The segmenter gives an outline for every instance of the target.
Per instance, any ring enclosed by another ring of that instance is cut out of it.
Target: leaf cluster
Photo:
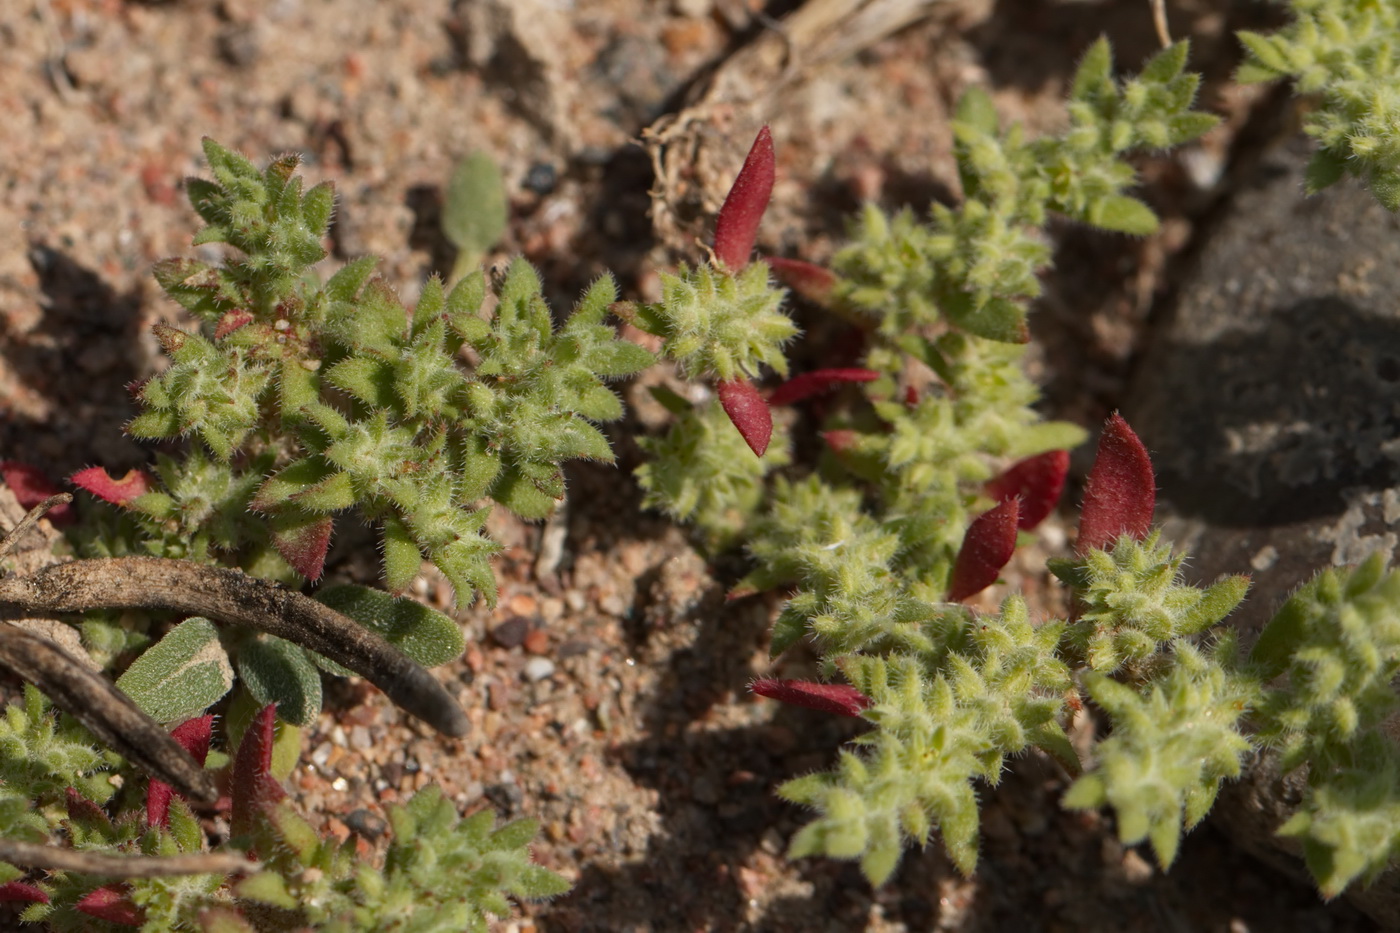
[[[145,409],[128,427],[139,438],[197,437],[206,449],[161,462],[160,487],[130,502],[156,551],[168,552],[178,539],[197,560],[222,551],[258,572],[271,572],[277,555],[304,577],[319,577],[335,514],[353,508],[379,526],[389,588],[404,589],[425,557],[443,570],[464,602],[476,592],[495,598],[489,558],[499,548],[482,534],[490,499],[529,519],[547,516],[564,493],[562,461],[577,458],[611,460],[611,449],[595,423],[620,418],[622,406],[605,382],[637,372],[653,360],[648,351],[619,339],[604,320],[617,294],[611,278],[598,280],[560,328],[554,325],[538,276],[523,260],[515,260],[494,290],[477,271],[447,290],[434,278],[425,287],[411,310],[373,270],[373,257],[350,262],[321,285],[310,268],[325,256],[319,245],[330,218],[331,188],[322,184],[303,194],[292,156],[278,160],[262,173],[243,158],[208,140],[204,147],[216,180],[191,182],[191,202],[208,224],[195,241],[225,243],[243,252],[215,266],[181,258],[156,267],[161,286],[204,324],[199,334],[162,326],[156,333],[172,365],[138,390]],[[495,299],[494,315],[482,315],[488,296]]]
[[[1400,662],[1400,572],[1388,569],[1378,553],[1356,567],[1325,571],[1291,597],[1263,632],[1250,657],[1271,685],[1257,711],[1259,736],[1278,751],[1285,771],[1307,766],[1308,794],[1298,811],[1278,832],[1300,840],[1309,867],[1325,896],[1335,896],[1356,878],[1372,879],[1400,855],[1400,748],[1383,727],[1400,709],[1395,684]]]
[[[334,931],[486,931],[488,914],[509,915],[509,897],[532,899],[557,895],[568,889],[566,880],[529,860],[529,846],[539,827],[530,819],[498,826],[490,809],[462,818],[437,786],[425,787],[405,803],[388,806],[389,844],[381,864],[357,855],[355,838],[341,844],[320,835],[286,803],[270,798],[253,806],[254,820],[241,842],[254,844],[263,858],[261,870],[242,878],[216,873],[132,878],[114,886],[107,877],[57,869],[24,884],[44,897],[24,909],[21,919],[57,930],[93,929],[92,896],[103,892],[132,912],[137,926],[149,932],[197,929],[212,933],[249,933],[305,927]],[[38,691],[28,687],[23,704],[10,704],[0,722],[0,739],[4,745],[0,814],[11,816],[8,799],[33,801],[38,808],[6,824],[4,835],[97,854],[162,857],[203,852],[209,848],[201,822],[180,796],[170,799],[167,825],[149,825],[130,794],[112,798],[112,775],[120,760],[93,750],[91,738],[78,726],[61,726]],[[259,769],[234,788],[235,798],[271,777]],[[0,862],[0,885],[26,878],[25,870]],[[210,767],[227,763],[228,755],[211,755]]]
[[[1318,192],[1348,175],[1364,180],[1380,204],[1393,211],[1400,210],[1400,60],[1395,41],[1400,27],[1400,4],[1392,0],[1289,0],[1292,23],[1270,36],[1243,30],[1237,34],[1248,55],[1235,77],[1244,83],[1291,77],[1300,93],[1317,96],[1320,105],[1306,113],[1305,128],[1319,146],[1307,169],[1308,193]]]
[[[1217,122],[1214,116],[1191,109],[1200,77],[1184,70],[1189,44],[1177,43],[1151,59],[1138,76],[1121,83],[1112,79],[1110,45],[1102,38],[1091,47],[1077,71],[1068,103],[1070,126],[1059,134],[1028,140],[1019,125],[1002,132],[990,96],[980,88],[967,91],[958,107],[953,129],[964,200],[956,207],[933,205],[929,221],[921,223],[908,210],[890,219],[871,206],[862,213],[852,242],[835,257],[839,298],[858,312],[876,317],[883,334],[895,338],[937,323],[992,340],[1023,343],[1029,338],[1025,319],[1027,301],[1041,293],[1037,274],[1050,260],[1049,247],[1038,232],[1052,212],[1107,230],[1143,235],[1156,231],[1158,220],[1148,205],[1124,193],[1137,178],[1125,156],[1135,150],[1169,148],[1200,136]]]

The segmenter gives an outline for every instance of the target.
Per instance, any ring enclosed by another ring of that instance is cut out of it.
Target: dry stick
[[[0,622],[0,664],[34,685],[58,706],[81,722],[95,737],[127,759],[201,804],[212,805],[218,797],[213,778],[166,731],[104,677],[90,669],[51,642],[7,622]]]
[[[48,510],[60,504],[70,503],[73,499],[70,493],[60,493],[45,499],[29,510],[21,520],[7,533],[0,540],[0,557],[9,554],[17,545],[19,541],[38,521]]]
[[[241,572],[178,560],[139,557],[77,560],[49,567],[29,575],[0,580],[0,603],[10,603],[34,614],[66,613],[108,608],[164,609],[248,626],[306,647],[366,677],[402,708],[448,736],[462,737],[470,730],[466,715],[445,688],[429,672],[377,635],[327,607],[276,582],[250,577]]]
[[[133,879],[201,874],[227,874],[250,873],[260,870],[261,864],[238,852],[205,853],[165,857],[125,856],[108,855],[0,838],[0,861],[27,867]]]

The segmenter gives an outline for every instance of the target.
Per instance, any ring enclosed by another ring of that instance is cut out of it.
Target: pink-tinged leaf
[[[801,297],[820,305],[826,304],[837,281],[836,275],[826,268],[801,260],[777,257],[765,257],[765,261],[779,281]]]
[[[1122,417],[1115,412],[1106,422],[1099,443],[1095,461],[1086,479],[1076,551],[1081,556],[1091,549],[1110,547],[1123,533],[1138,539],[1145,538],[1150,530],[1155,504],[1155,479],[1150,459],[1144,445]]]
[[[1019,500],[1012,498],[977,517],[969,526],[952,570],[947,598],[950,602],[960,602],[978,593],[995,582],[1014,553],[1019,515]]]
[[[216,339],[221,339],[252,322],[255,318],[250,312],[244,309],[234,309],[224,314],[220,319],[216,327],[214,335]]]
[[[880,378],[880,373],[865,368],[831,368],[816,370],[799,375],[779,385],[768,398],[769,406],[789,405],[834,388],[837,384],[869,382]]]
[[[189,754],[200,766],[205,763],[210,744],[214,717],[211,713],[185,721],[171,730],[171,735]]]
[[[850,685],[812,682],[786,679],[762,678],[751,683],[750,689],[756,694],[790,704],[848,717],[857,717],[872,704],[872,700]]]
[[[201,766],[206,760],[211,737],[213,716],[207,715],[186,721],[172,730],[171,735],[191,756]],[[168,826],[169,804],[175,790],[165,782],[153,778],[149,780],[146,801],[147,825]]]
[[[19,461],[7,460],[0,463],[0,476],[13,493],[22,509],[28,510],[50,497],[63,492],[37,468]],[[54,525],[65,525],[77,520],[70,503],[66,503],[51,508],[45,515]]]
[[[165,352],[169,355],[173,355],[184,347],[189,338],[188,334],[174,327],[163,324],[154,324],[152,328],[152,332]]]
[[[747,265],[754,246],[759,225],[770,198],[775,176],[775,158],[770,129],[765,125],[759,132],[717,216],[714,240],[714,252],[717,259],[731,271],[737,271]]]
[[[113,479],[102,467],[90,467],[73,474],[69,479],[73,484],[110,503],[123,506],[149,491],[150,481],[146,473],[134,469],[130,470],[120,479]]]
[[[113,824],[110,817],[103,808],[83,795],[73,787],[68,787],[65,794],[67,811],[69,819],[78,823],[93,827],[111,828]]]
[[[231,792],[231,822],[234,835],[244,835],[250,833],[256,825],[258,816],[287,795],[271,772],[272,758],[275,735],[275,704],[269,704],[258,713],[246,731],[238,747],[233,764]]]
[[[48,904],[50,900],[48,895],[36,886],[25,882],[11,881],[0,885],[0,903],[37,903]]]
[[[723,409],[756,455],[762,458],[771,440],[772,428],[772,416],[767,403],[750,382],[744,379],[737,379],[717,384],[717,394]]]
[[[839,455],[852,449],[858,441],[859,436],[856,431],[845,429],[834,429],[820,433],[822,439],[835,454]]]
[[[322,574],[333,528],[333,520],[331,516],[291,513],[275,516],[272,522],[272,540],[276,549],[295,571],[310,581],[318,580]]]
[[[143,914],[125,893],[116,886],[107,886],[95,889],[77,901],[75,908],[79,911],[95,918],[119,925],[138,927],[144,922]]]
[[[170,801],[174,793],[172,786],[156,778],[151,778],[148,783],[146,799],[146,820],[148,826],[168,826],[169,810]]]
[[[988,495],[999,502],[1020,498],[1020,512],[1019,527],[1023,530],[1033,529],[1052,512],[1062,493],[1068,472],[1070,458],[1068,451],[1055,450],[1019,461],[1001,475],[985,484]]]

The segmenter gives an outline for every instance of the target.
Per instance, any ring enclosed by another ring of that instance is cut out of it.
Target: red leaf
[[[1004,502],[1017,497],[1021,500],[1019,526],[1023,531],[1033,529],[1050,514],[1061,496],[1069,468],[1069,451],[1055,450],[1022,460],[986,484],[986,493],[999,502]]]
[[[763,258],[778,280],[798,295],[817,304],[826,304],[837,281],[836,275],[826,268],[797,259],[774,257]]]
[[[1076,553],[1082,555],[1092,548],[1109,548],[1123,533],[1142,540],[1150,530],[1155,503],[1155,479],[1150,459],[1143,444],[1121,416],[1115,413],[1106,422],[1099,443],[1095,461],[1086,480]]]
[[[123,891],[115,886],[107,886],[95,889],[82,897],[75,905],[77,910],[101,920],[120,925],[139,927],[144,921],[143,914]]]
[[[764,126],[759,132],[717,216],[714,239],[714,252],[717,259],[731,271],[737,271],[747,265],[754,246],[759,225],[770,198],[775,176],[775,156],[769,127]]]
[[[768,405],[751,383],[744,379],[737,379],[717,384],[717,392],[721,405],[754,453],[760,457],[764,455],[771,439],[772,429],[772,417]]]
[[[146,473],[134,469],[130,470],[119,480],[113,479],[102,467],[91,467],[73,474],[69,479],[73,484],[110,503],[123,506],[149,491],[150,481]]]
[[[994,582],[1014,554],[1019,513],[1019,500],[1014,498],[1002,503],[975,519],[969,526],[952,570],[947,598],[951,602],[960,602],[980,592]]]
[[[14,494],[20,506],[27,511],[46,499],[62,492],[37,468],[19,461],[7,460],[0,463],[0,476]],[[65,525],[77,520],[70,504],[66,503],[52,508],[45,515],[54,525]]]
[[[881,377],[879,372],[863,368],[831,368],[816,370],[799,375],[779,385],[768,398],[769,406],[789,405],[833,388],[839,383],[856,383],[873,381]]]
[[[845,684],[829,684],[787,679],[761,678],[751,684],[749,689],[756,694],[790,704],[848,717],[859,716],[863,710],[872,705],[872,700],[852,686]]]
[[[244,309],[234,309],[224,314],[218,322],[214,335],[216,339],[220,339],[248,324],[254,320],[254,316],[248,311]]]
[[[834,429],[820,433],[821,437],[832,451],[839,455],[853,448],[860,437],[856,431],[845,429]]]
[[[50,900],[48,895],[36,886],[25,882],[11,881],[0,885],[0,903],[39,903],[48,904]]]
[[[207,715],[186,721],[173,729],[171,735],[201,766],[206,760],[211,737],[213,716]],[[174,791],[170,785],[153,777],[148,784],[146,803],[147,825],[168,826],[169,803]]]
[[[272,540],[277,551],[299,574],[311,581],[319,580],[324,568],[324,562],[333,529],[333,519],[329,516],[319,516],[288,513],[274,518],[272,525]]]
[[[106,828],[111,828],[113,824],[107,813],[100,806],[83,795],[73,787],[67,787],[66,792],[66,808],[70,820],[83,824]]]
[[[275,737],[275,704],[269,704],[259,712],[245,733],[238,747],[234,760],[231,786],[232,808],[231,822],[234,835],[243,835],[252,832],[259,814],[286,796],[286,792],[271,773],[272,754]]]

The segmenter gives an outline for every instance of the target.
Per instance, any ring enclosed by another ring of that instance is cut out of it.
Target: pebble
[[[529,631],[523,639],[523,646],[528,653],[535,655],[545,654],[549,648],[549,641],[548,634],[542,629],[537,628]]]
[[[492,638],[499,646],[507,648],[513,648],[521,645],[530,633],[530,621],[522,615],[513,615],[492,629]]]
[[[524,670],[526,678],[532,682],[536,682],[553,675],[555,668],[554,663],[547,658],[537,656],[529,659],[526,664]]]

